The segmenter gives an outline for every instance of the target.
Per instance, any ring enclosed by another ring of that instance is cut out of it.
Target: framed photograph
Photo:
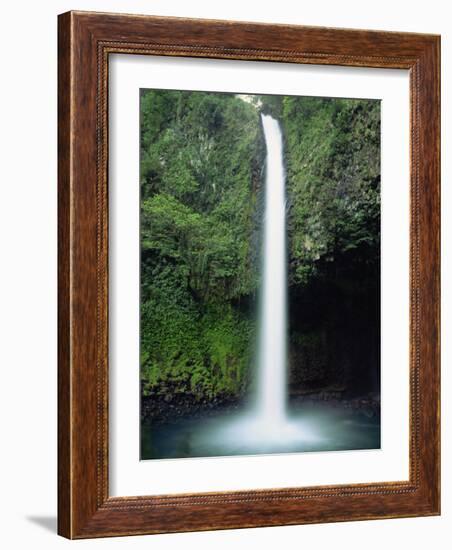
[[[67,538],[80,538],[432,515],[440,514],[439,209],[440,205],[439,88],[440,37],[433,35],[68,11],[59,17],[58,195],[59,199],[59,412],[58,531]]]

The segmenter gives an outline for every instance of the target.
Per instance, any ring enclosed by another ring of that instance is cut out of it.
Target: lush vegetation
[[[256,247],[253,239],[257,231],[256,200],[263,166],[263,145],[258,111],[251,105],[232,95],[182,92],[144,91],[141,98],[141,153],[142,229],[141,236],[142,258],[142,302],[141,325],[142,373],[145,393],[154,387],[164,392],[168,383],[178,391],[211,397],[218,394],[233,394],[242,392],[247,383],[248,366],[251,358],[254,323],[251,312],[242,302],[253,296],[256,288]]]
[[[196,399],[243,395],[249,385],[256,335],[255,313],[259,274],[261,200],[265,161],[265,148],[259,112],[268,110],[281,121],[285,140],[287,174],[290,296],[291,312],[290,357],[293,383],[331,384],[350,379],[360,361],[359,353],[345,351],[337,328],[338,324],[353,330],[353,318],[370,334],[378,322],[376,303],[379,289],[379,102],[374,101],[265,96],[245,98],[231,94],[144,90],[141,96],[141,365],[143,394],[172,392],[191,393]],[[378,346],[370,336],[364,341],[367,351],[374,345],[373,355],[378,359]]]
[[[290,244],[290,352],[292,381],[303,388],[333,387],[355,393],[379,391],[380,312],[380,102],[365,100],[284,97],[280,99],[278,116],[282,119],[286,143],[287,189],[289,202],[288,225]]]

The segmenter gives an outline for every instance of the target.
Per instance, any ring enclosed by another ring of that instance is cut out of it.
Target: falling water
[[[305,406],[288,412],[287,401],[286,361],[287,271],[285,198],[285,178],[281,129],[278,122],[270,116],[261,114],[267,150],[263,239],[262,287],[260,297],[259,335],[257,361],[256,398],[252,406],[236,414],[202,419],[189,419],[184,423],[174,425],[173,429],[158,430],[146,428],[145,435],[151,442],[151,450],[144,452],[145,457],[170,458],[177,456],[212,456],[265,453],[378,448],[380,440],[379,423],[359,422],[348,414],[334,409]]]
[[[286,223],[285,184],[285,173],[283,161],[283,142],[279,122],[270,116],[261,114],[267,152],[265,191],[265,207],[263,229],[263,243],[262,282],[258,328],[259,334],[258,345],[255,401],[254,406],[235,417],[218,423],[199,437],[196,443],[201,446],[221,445],[222,449],[234,447],[239,453],[276,452],[306,448],[319,444],[320,439],[307,418],[289,415],[286,406],[288,389],[286,380],[287,280]]]
[[[287,342],[287,274],[285,177],[282,134],[278,121],[268,115],[261,114],[267,153],[266,162],[265,203],[263,226],[263,239],[262,284],[260,296],[260,310],[258,322],[258,343],[255,404],[250,409],[208,431],[199,438],[198,443],[209,438],[210,444],[220,443],[223,448],[234,447],[242,452],[274,452],[306,449],[319,444],[321,440],[306,415],[303,419],[298,415],[289,415],[286,404],[288,391],[286,370]]]
[[[268,115],[261,114],[266,144],[267,156],[265,190],[265,208],[263,238],[263,274],[259,328],[259,339],[257,385],[257,413],[265,423],[275,425],[284,423],[286,415],[286,397],[287,393],[286,374],[286,316],[287,312],[286,237],[285,173],[284,169],[282,135],[278,121]]]

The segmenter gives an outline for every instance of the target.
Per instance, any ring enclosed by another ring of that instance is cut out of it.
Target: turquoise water
[[[208,417],[182,419],[170,424],[153,426],[152,423],[143,423],[141,427],[141,459],[152,459],[205,457],[283,453],[316,452],[374,449],[380,449],[380,416],[372,416],[368,413],[320,404],[315,406],[311,404],[298,407],[289,414],[287,422],[273,425],[260,422],[258,418],[246,413],[219,413]]]

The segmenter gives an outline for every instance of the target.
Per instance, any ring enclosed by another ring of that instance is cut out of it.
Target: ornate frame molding
[[[439,36],[246,23],[80,12],[70,12],[59,16],[59,398],[59,534],[71,538],[136,534],[427,515],[439,514],[439,165]],[[410,301],[410,481],[367,484],[139,497],[108,497],[108,64],[109,54],[162,55],[408,69],[410,74],[411,140]]]

